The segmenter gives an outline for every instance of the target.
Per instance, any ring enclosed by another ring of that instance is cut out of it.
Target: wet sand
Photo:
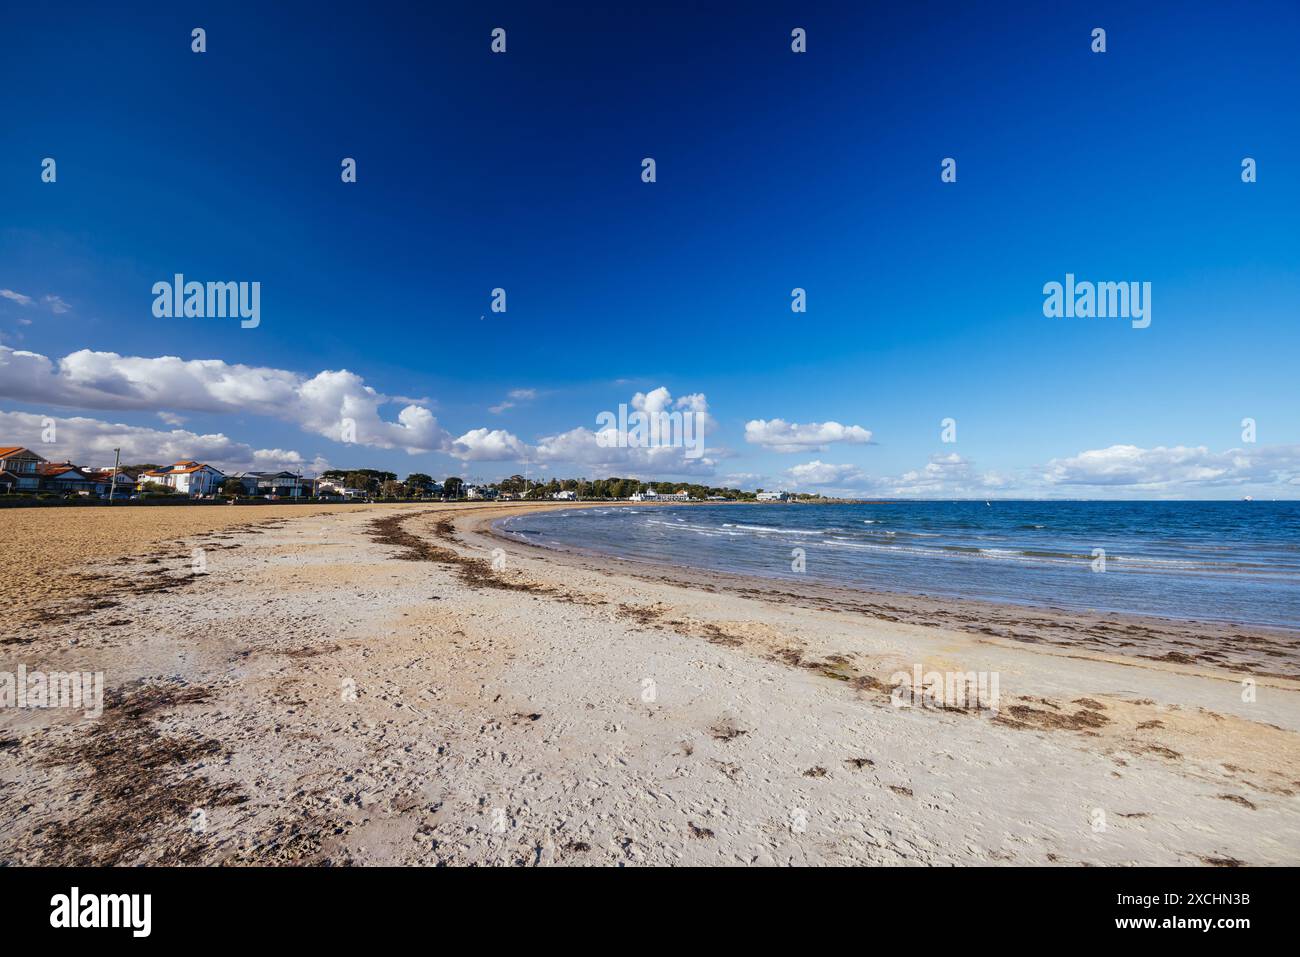
[[[1048,644],[1073,651],[1108,652],[1166,663],[1202,666],[1300,680],[1300,633],[1266,626],[1190,621],[1152,616],[1002,603],[983,600],[927,597],[778,578],[764,578],[682,566],[670,568],[592,553],[539,546],[493,528],[500,518],[483,516],[465,524],[475,533],[477,546],[490,548],[486,536],[534,556],[589,569],[617,570],[620,574],[647,581],[679,584],[698,590],[729,593],[808,608],[841,611],[879,621],[926,625],[1033,644]]]

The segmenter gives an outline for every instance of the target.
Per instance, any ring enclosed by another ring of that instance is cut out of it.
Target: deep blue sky
[[[1276,2],[1213,10],[1189,3],[861,4],[666,4],[552,5],[304,4],[10,5],[0,30],[0,286],[37,299],[56,294],[72,308],[59,314],[0,298],[0,343],[57,358],[80,349],[270,366],[307,375],[346,368],[386,395],[425,399],[452,436],[479,427],[506,429],[526,442],[584,425],[640,389],[705,394],[719,427],[709,445],[732,450],[716,474],[753,473],[759,486],[810,460],[856,466],[868,477],[898,476],[950,452],[1006,476],[1109,445],[1239,447],[1242,417],[1258,420],[1260,446],[1300,444],[1296,359],[1300,352],[1300,4]],[[179,410],[188,428],[346,464],[492,477],[517,470],[514,462],[459,463],[444,454],[349,448],[250,407],[244,416]],[[245,332],[227,320],[155,320],[149,287],[179,271],[194,279],[261,281],[262,326]],[[1072,271],[1082,279],[1152,282],[1153,325],[1136,331],[1124,320],[1044,319],[1041,286]],[[745,421],[771,418],[861,425],[874,443],[781,455],[744,442]],[[153,413],[58,409],[8,398],[0,407],[163,427]],[[487,410],[513,388],[538,389],[538,398],[496,415]],[[939,444],[939,419],[958,419],[957,445]],[[358,158],[359,183],[339,182],[341,157]],[[492,56],[488,33],[506,27],[509,53]],[[488,311],[490,289],[507,288],[508,314]],[[808,314],[790,313],[792,287],[808,289]],[[58,159],[58,184],[39,181],[43,156]],[[809,53],[790,53],[793,26],[807,28]],[[1240,182],[1242,157],[1258,159],[1259,183]],[[207,28],[208,53],[190,52],[191,27]],[[957,158],[958,183],[940,183],[939,162]],[[658,160],[658,183],[639,181],[643,156]],[[1106,54],[1089,51],[1092,27],[1108,30]],[[1173,487],[1172,494],[1239,492]]]

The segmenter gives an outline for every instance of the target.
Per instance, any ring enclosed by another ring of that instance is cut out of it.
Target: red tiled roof
[[[0,447],[0,459],[12,457],[24,452],[38,459],[43,459],[39,455],[24,447]]]
[[[61,475],[70,472],[76,472],[82,474],[78,468],[70,463],[42,463],[37,465],[36,472],[40,475],[50,477]]]

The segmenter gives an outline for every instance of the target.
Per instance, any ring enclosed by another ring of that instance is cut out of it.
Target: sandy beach
[[[498,504],[8,510],[0,514],[9,547],[0,582],[8,628],[0,642],[0,669],[103,671],[107,694],[101,718],[68,710],[0,709],[0,864],[770,865],[775,864],[1279,865],[1300,863],[1300,636],[1285,631],[887,595],[645,565],[541,549],[494,535],[490,523],[517,510],[557,506]],[[917,670],[998,675],[998,707],[897,707],[891,675]]]

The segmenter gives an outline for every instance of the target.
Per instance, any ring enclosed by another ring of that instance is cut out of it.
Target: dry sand
[[[0,563],[0,613],[5,621],[27,625],[81,606],[112,590],[89,566],[127,558],[160,558],[174,554],[178,540],[200,533],[240,529],[252,523],[264,523],[295,516],[339,511],[339,505],[251,506],[135,506],[8,508],[0,510],[0,537],[8,546]]]
[[[805,864],[1294,864],[1300,862],[1300,657],[1295,634],[844,592],[544,552],[492,536],[485,523],[525,505],[8,511],[0,514],[8,547],[2,594],[10,624],[0,645],[0,668],[104,671],[110,694],[103,717],[10,708],[0,712],[0,863]],[[918,664],[925,670],[997,672],[1001,698],[996,711],[894,707],[890,675]],[[192,549],[202,548],[207,574],[194,574]]]

